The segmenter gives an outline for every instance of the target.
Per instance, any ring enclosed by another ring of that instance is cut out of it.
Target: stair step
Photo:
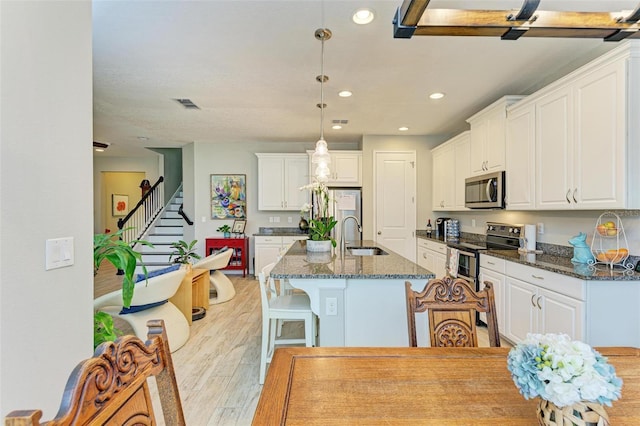
[[[162,218],[165,219],[179,219],[184,220],[178,213],[177,211],[173,211],[165,210],[163,215]]]
[[[163,218],[165,217],[161,218],[159,222],[159,226],[183,226],[185,220],[181,217],[175,218]]]
[[[172,243],[177,242],[183,238],[182,233],[181,235],[163,234],[151,234],[147,237],[147,241],[148,241],[155,245],[157,243]]]

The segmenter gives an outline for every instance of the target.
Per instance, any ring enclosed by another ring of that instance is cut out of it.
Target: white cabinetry
[[[634,209],[640,207],[640,192],[633,190],[640,186],[640,170],[635,163],[640,156],[640,121],[635,119],[640,113],[640,103],[635,101],[640,97],[640,43],[635,41],[615,49],[528,97],[525,104],[509,108],[507,124],[506,169],[507,209],[566,210]],[[474,151],[474,135],[472,126],[472,160],[478,155]],[[531,159],[531,144],[533,140],[536,154]]]
[[[454,201],[455,158],[455,152],[452,145],[446,143],[437,147],[432,150],[432,170],[433,174],[432,185],[432,208],[434,211],[443,210],[452,210]]]
[[[327,183],[328,186],[353,187],[362,187],[362,151],[329,151],[331,159],[329,167],[330,171],[329,181]],[[309,169],[309,175],[314,177],[316,165],[311,162],[313,151],[307,151],[308,155]]]
[[[484,283],[488,281],[492,284],[494,291],[496,314],[499,332],[504,335],[505,321],[505,308],[504,304],[505,292],[505,260],[496,258],[480,254],[479,289],[484,289]],[[480,317],[486,324],[486,314],[481,312]]]
[[[258,161],[258,210],[291,210],[300,211],[305,203],[309,203],[309,191],[302,191],[298,188],[309,183],[308,166],[308,157],[304,154],[269,154],[257,153]]]
[[[433,203],[432,208],[435,211],[448,211],[467,210],[464,205],[465,195],[465,179],[470,176],[470,135],[468,130],[445,142],[432,150],[432,170],[433,174],[432,181],[432,199]]]
[[[500,171],[505,169],[505,144],[506,138],[505,134],[506,112],[506,107],[524,98],[521,96],[505,96],[468,119],[467,121],[470,125],[471,148],[471,173],[474,175],[479,175],[491,172]]]
[[[506,272],[505,303],[506,311],[504,336],[515,343],[522,341],[528,333],[564,333],[576,340],[583,340],[585,336],[585,309],[586,291],[584,281],[575,278],[564,276],[547,271],[511,262],[506,262]]]
[[[446,276],[446,254],[447,248],[445,244],[437,242],[436,241],[417,238],[417,261],[418,265],[434,273],[437,279]]]
[[[275,262],[278,258],[282,250],[289,247],[289,245],[298,240],[303,240],[308,238],[307,234],[298,236],[255,236],[254,263],[254,274],[256,278],[263,268],[270,263]]]
[[[535,204],[535,104],[524,100],[508,110],[506,129],[506,200],[506,209],[513,210],[534,210]]]

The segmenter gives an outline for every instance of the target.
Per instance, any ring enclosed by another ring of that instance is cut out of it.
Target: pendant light
[[[331,30],[324,28],[320,28],[315,31],[315,38],[321,41],[321,74],[315,78],[320,84],[320,103],[316,105],[321,109],[320,132],[320,138],[316,143],[315,150],[312,156],[312,163],[317,165],[314,174],[317,181],[323,183],[328,182],[330,173],[329,166],[331,160],[326,142],[324,139],[323,127],[324,123],[324,110],[326,106],[324,99],[323,85],[329,78],[324,73],[324,42],[330,39],[332,35]]]

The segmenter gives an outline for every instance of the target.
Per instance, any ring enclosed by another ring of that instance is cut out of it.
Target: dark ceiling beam
[[[531,17],[526,20],[509,20],[509,16],[514,16],[514,10],[469,10],[447,9],[427,9],[429,0],[406,0],[398,10],[394,24],[394,37],[431,36],[491,36],[514,40],[521,37],[599,38],[609,41],[617,41],[627,38],[640,38],[640,26],[638,22],[640,17],[640,7],[626,18],[619,12],[564,12],[533,10],[538,1],[525,0],[519,15]],[[415,21],[417,14],[422,10],[419,20]]]

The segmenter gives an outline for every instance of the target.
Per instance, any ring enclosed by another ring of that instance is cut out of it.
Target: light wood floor
[[[258,282],[251,276],[228,275],[235,284],[237,296],[228,302],[211,306],[203,319],[193,322],[190,338],[184,346],[172,354],[186,421],[189,426],[214,425],[250,425],[262,387],[258,382],[261,335],[261,309]],[[121,280],[109,263],[105,261],[94,281],[94,296],[98,296],[120,288]],[[284,323],[283,336],[303,335],[302,323]],[[486,330],[482,328],[479,334],[480,346],[489,346]],[[131,333],[131,329],[125,322],[117,321],[116,325],[125,333]],[[160,415],[157,419],[160,424],[164,424]]]

